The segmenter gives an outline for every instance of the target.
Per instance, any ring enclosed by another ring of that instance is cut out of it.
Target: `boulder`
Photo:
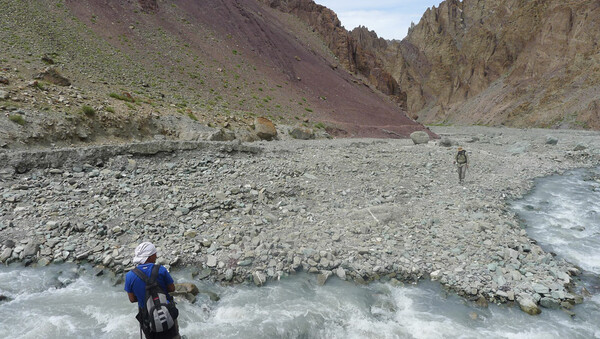
[[[560,301],[556,299],[547,297],[543,297],[540,301],[540,305],[543,307],[551,309],[558,309],[560,306]]]
[[[175,292],[172,293],[174,296],[188,293],[193,295],[195,296],[199,294],[199,290],[197,286],[195,284],[191,283],[178,283],[176,284],[175,285]]]
[[[248,128],[240,128],[235,131],[235,134],[236,138],[242,142],[252,142],[259,141],[260,139],[254,132],[252,129]]]
[[[222,128],[216,132],[210,135],[209,138],[210,141],[232,141],[236,139],[236,135],[233,131],[226,129]]]
[[[548,294],[550,293],[550,289],[546,286],[542,284],[536,283],[535,282],[532,286],[533,289],[536,293],[541,294]]]
[[[544,142],[548,145],[557,145],[558,143],[558,138],[557,138],[553,136],[547,136],[546,138],[546,142]]]
[[[264,273],[259,271],[256,271],[252,273],[253,280],[255,285],[258,286],[263,286],[266,281],[266,277]]]
[[[517,298],[517,302],[522,311],[526,312],[530,315],[537,315],[541,313],[541,310],[531,296],[520,296]]]
[[[198,293],[202,294],[206,294],[210,299],[212,301],[216,302],[220,300],[220,299],[219,295],[211,291],[210,291],[203,290]]]
[[[430,138],[428,134],[426,132],[422,131],[417,131],[410,134],[410,137],[414,143],[415,144],[426,144],[429,142]]]
[[[513,155],[523,154],[524,153],[528,151],[530,147],[530,144],[526,142],[517,142],[509,149],[509,153]]]
[[[207,258],[206,265],[209,267],[216,267],[217,263],[217,258],[215,256],[211,255],[210,254]]]
[[[192,283],[177,283],[179,284],[175,284],[175,291],[170,293],[171,296],[175,297],[184,298],[190,302],[190,303],[194,303],[196,301],[196,297],[199,293],[199,291],[196,285]]]
[[[295,139],[306,140],[315,139],[315,135],[313,130],[309,128],[303,127],[297,127],[290,131],[290,135]]]
[[[20,254],[20,257],[23,258],[31,257],[36,255],[39,249],[39,244],[38,244],[34,242],[32,243],[28,243]]]
[[[40,79],[53,84],[61,86],[70,86],[71,84],[70,80],[61,75],[56,69],[52,67],[47,67],[44,71],[35,76],[36,79]]]
[[[268,119],[263,117],[259,117],[254,119],[254,127],[256,135],[262,140],[270,140],[274,139],[277,135],[277,131],[274,124]]]
[[[573,151],[582,151],[587,149],[587,146],[583,144],[580,143],[578,144],[574,147]]]
[[[155,13],[159,8],[157,1],[158,0],[139,0],[140,7],[141,7],[143,12],[150,13]]]
[[[318,275],[317,278],[317,283],[319,286],[323,286],[331,275],[332,275],[332,272],[330,271],[324,271]]]
[[[445,137],[441,139],[438,144],[443,147],[449,147],[453,146],[454,142],[448,138],[446,137]]]
[[[10,83],[10,82],[7,78],[0,76],[0,84],[7,85],[11,84]]]
[[[233,278],[234,273],[232,269],[230,268],[226,270],[225,275],[225,280],[227,281],[231,281]]]
[[[187,238],[195,238],[197,236],[197,232],[195,230],[189,229],[184,232],[184,236]]]
[[[9,258],[11,257],[12,253],[12,248],[5,248],[1,255],[0,256],[0,262],[4,262]]]
[[[8,92],[6,91],[0,90],[0,100],[6,100],[10,98],[8,97],[10,97]]]
[[[437,270],[433,272],[431,272],[430,277],[432,281],[438,281],[441,276],[441,270]]]
[[[345,268],[339,267],[338,268],[335,272],[339,279],[340,278],[342,280],[346,280],[346,273],[344,269]]]

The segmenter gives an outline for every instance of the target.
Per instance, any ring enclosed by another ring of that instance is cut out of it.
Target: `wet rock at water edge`
[[[266,282],[266,276],[263,272],[259,271],[256,271],[252,273],[252,275],[253,281],[255,285],[260,287],[261,286]]]
[[[175,284],[175,291],[170,293],[172,296],[177,297],[183,297],[192,303],[194,303],[199,292],[199,291],[196,285],[192,283],[177,283],[179,284]]]
[[[340,278],[342,280],[346,280],[346,273],[344,269],[345,268],[339,267],[335,272],[339,279]]]
[[[520,296],[517,298],[517,302],[521,310],[531,315],[537,315],[541,313],[541,310],[531,296]]]
[[[325,271],[318,274],[317,279],[317,283],[319,286],[323,286],[331,275],[332,275],[332,272],[330,271]]]
[[[201,280],[208,278],[212,272],[213,271],[209,268],[205,269],[203,269],[198,275],[198,279]]]
[[[12,248],[5,248],[1,255],[0,256],[0,262],[4,262],[11,257],[13,250]]]
[[[545,297],[540,300],[540,305],[543,307],[551,309],[558,309],[560,306],[560,302],[557,300],[552,298],[546,297]]]
[[[220,300],[220,299],[219,295],[211,291],[201,290],[203,291],[199,291],[199,294],[204,294],[208,296],[211,301],[216,302]]]
[[[233,270],[231,269],[227,269],[225,273],[225,280],[227,281],[231,281],[233,278]]]

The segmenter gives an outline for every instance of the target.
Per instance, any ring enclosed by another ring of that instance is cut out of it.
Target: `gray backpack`
[[[457,153],[456,160],[458,164],[463,164],[467,163],[467,157],[466,152],[467,151],[463,150]]]
[[[168,298],[166,293],[158,283],[157,279],[160,266],[155,264],[149,277],[136,267],[132,271],[146,284],[145,291],[145,307],[140,308],[140,313],[141,319],[139,319],[143,330],[147,337],[152,337],[151,333],[160,333],[165,332],[174,327],[174,325],[179,313],[172,298]]]

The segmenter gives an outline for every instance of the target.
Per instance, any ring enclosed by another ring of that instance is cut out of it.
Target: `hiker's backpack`
[[[464,150],[460,151],[459,151],[456,158],[458,164],[463,164],[467,163],[467,160],[466,151]]]
[[[141,319],[139,319],[145,334],[165,332],[172,328],[174,325],[179,313],[172,298],[168,298],[166,293],[157,282],[160,265],[155,264],[149,277],[137,267],[132,270],[146,285],[145,290],[145,304],[140,310]]]

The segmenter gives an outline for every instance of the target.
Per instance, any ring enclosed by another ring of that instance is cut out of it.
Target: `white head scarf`
[[[156,247],[151,243],[149,242],[144,242],[140,244],[139,244],[135,250],[135,255],[133,259],[133,264],[136,265],[144,264],[149,257],[157,253]]]

